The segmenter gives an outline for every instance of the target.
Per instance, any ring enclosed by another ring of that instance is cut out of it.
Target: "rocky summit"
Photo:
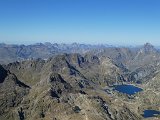
[[[105,45],[91,45],[77,44],[75,43],[70,45],[62,44],[54,44],[46,43],[44,44],[39,44],[24,46],[26,45],[14,45],[0,44],[0,116],[0,120],[156,120],[160,119],[160,115],[157,115],[146,118],[142,117],[145,110],[153,110],[160,111],[160,52],[152,45],[148,43],[143,46],[135,47],[117,47]],[[114,85],[128,85],[136,86],[142,90],[130,95],[116,90]]]

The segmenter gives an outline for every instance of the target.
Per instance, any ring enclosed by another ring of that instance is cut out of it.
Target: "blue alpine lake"
[[[115,85],[115,90],[120,91],[118,92],[124,93],[130,95],[132,95],[138,92],[142,91],[142,89],[134,86],[132,85]]]
[[[154,116],[160,115],[160,111],[152,110],[145,110],[143,116],[145,118],[152,117],[156,117]]]

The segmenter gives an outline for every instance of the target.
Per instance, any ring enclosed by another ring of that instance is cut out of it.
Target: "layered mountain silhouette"
[[[56,44],[58,43],[53,44],[46,42],[48,43],[41,44],[43,43],[39,43],[31,45],[10,45],[1,43],[0,46],[0,63],[3,64],[7,64],[11,62],[20,61],[28,59],[34,59],[41,58],[46,59],[55,55],[63,53],[84,53],[90,50],[101,48],[110,47],[109,45],[90,45],[74,43],[72,44]]]
[[[151,44],[147,43],[144,46],[136,48],[114,47],[102,45],[93,46],[78,44],[64,45],[45,43],[46,44],[27,45],[29,46],[17,45],[12,45],[0,44],[1,54],[3,53],[4,59],[1,59],[0,72],[0,120],[14,120],[12,119],[26,120],[68,120],[139,120],[143,119],[142,114],[143,110],[150,108],[158,110],[160,88],[158,87],[160,83],[159,79],[160,63],[160,53]],[[142,88],[143,88],[143,91],[134,95],[130,96],[116,92],[113,88],[114,85],[120,85],[123,84],[133,84]],[[16,61],[14,62],[8,62],[10,61]]]

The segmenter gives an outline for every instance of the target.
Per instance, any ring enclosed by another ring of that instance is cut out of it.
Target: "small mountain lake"
[[[117,90],[119,92],[124,93],[130,95],[132,95],[138,92],[142,91],[142,89],[137,87],[133,85],[115,85],[114,88],[115,86],[115,90]]]
[[[152,117],[156,117],[154,116],[160,115],[160,111],[152,110],[145,110],[143,116],[145,118]]]

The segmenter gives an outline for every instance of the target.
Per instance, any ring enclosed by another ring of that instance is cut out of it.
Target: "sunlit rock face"
[[[143,119],[143,111],[149,109],[156,110],[160,110],[159,106],[160,100],[159,80],[160,76],[159,72],[160,68],[159,57],[159,52],[151,45],[148,43],[140,48],[107,48],[105,47],[92,50],[87,48],[88,51],[84,53],[68,53],[55,55],[47,59],[40,58],[36,59],[30,59],[14,62],[4,65],[0,65],[0,119],[3,120],[9,119],[10,120],[16,119],[25,120],[42,120],[40,119],[49,120],[121,120],[139,120]],[[134,86],[143,90],[134,94],[129,95],[122,92],[119,92],[114,89],[114,85],[125,85],[123,84]],[[37,49],[46,48],[44,47],[52,48],[52,44],[36,44]],[[72,48],[76,48],[80,45],[74,44]],[[20,53],[24,53],[23,49]],[[159,119],[157,115],[155,118]],[[64,48],[66,46],[60,46]],[[29,52],[25,53],[29,55]],[[35,52],[30,49],[33,53]],[[54,46],[59,46],[55,44]]]

